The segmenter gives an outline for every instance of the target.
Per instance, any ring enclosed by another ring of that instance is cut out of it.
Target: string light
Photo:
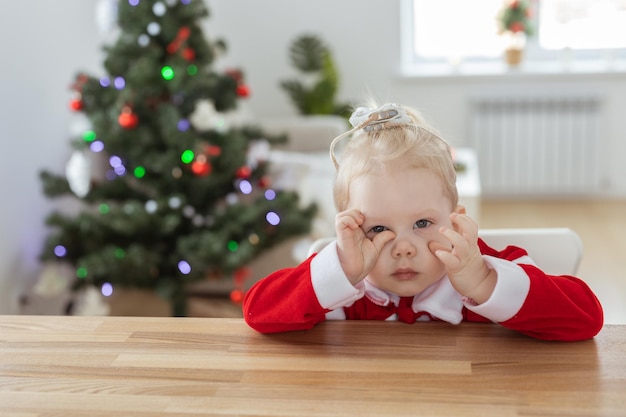
[[[83,267],[79,267],[76,271],[76,276],[81,279],[86,278],[88,274],[88,272],[87,268]]]
[[[277,213],[271,211],[266,214],[266,219],[268,223],[274,226],[278,225],[280,222],[280,218]]]
[[[100,85],[105,88],[109,87],[111,84],[111,82],[109,78],[107,77],[103,77],[99,79],[99,81]]]
[[[243,180],[239,183],[239,187],[242,193],[245,194],[250,194],[252,191],[252,187],[251,183],[247,180]]]
[[[189,64],[191,65],[187,66],[187,71],[188,75],[192,76],[197,75],[198,71],[198,69],[197,65],[193,64]]]
[[[188,131],[190,127],[190,123],[189,120],[185,119],[181,119],[177,124],[177,129],[182,132]]]
[[[83,133],[82,138],[85,142],[93,142],[96,138],[96,134],[95,132],[91,130],[88,130]]]
[[[113,287],[111,283],[106,282],[106,283],[103,284],[101,288],[101,292],[103,296],[108,297],[112,295],[113,291]]]
[[[234,252],[238,250],[239,246],[237,242],[232,240],[228,242],[227,246],[229,251]]]
[[[139,179],[144,177],[146,173],[146,169],[142,166],[138,166],[134,169],[133,173],[135,177]]]
[[[95,141],[90,144],[90,150],[95,153],[96,153],[100,152],[104,150],[104,143],[101,141]]]
[[[120,157],[115,155],[114,155],[109,158],[109,162],[111,166],[112,167],[114,168],[122,165],[122,161]]]
[[[161,74],[164,79],[169,81],[173,79],[175,74],[174,75],[174,70],[169,66],[163,66],[161,70]]]
[[[121,90],[125,88],[126,82],[124,78],[120,76],[116,77],[115,78],[113,84],[116,89]]]
[[[270,189],[267,189],[264,194],[266,199],[270,201],[274,200],[276,197],[276,193],[274,190]]]
[[[181,161],[186,164],[188,164],[192,162],[194,160],[195,156],[194,152],[192,150],[186,149],[181,155]]]
[[[56,245],[54,249],[54,254],[58,257],[62,257],[66,256],[67,252],[67,249],[62,245]]]
[[[181,273],[185,275],[189,274],[191,272],[191,268],[190,264],[186,261],[184,260],[182,260],[178,262],[178,268]]]
[[[183,172],[181,171],[183,170],[178,167],[174,167],[172,170],[171,175],[172,173],[172,177],[177,179],[182,177]]]
[[[98,210],[100,214],[104,215],[109,213],[110,212],[110,208],[108,204],[104,203],[103,203],[98,206]]]

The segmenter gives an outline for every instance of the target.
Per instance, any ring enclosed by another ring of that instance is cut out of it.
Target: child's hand
[[[478,233],[478,226],[471,218],[464,214],[452,213],[450,216],[454,230],[446,227],[441,227],[440,232],[451,244],[452,248],[444,248],[440,245],[431,245],[431,250],[444,264],[451,283],[459,293],[474,300],[479,304],[488,300],[495,287],[497,276],[496,272],[487,266],[477,245]]]
[[[363,213],[355,209],[352,209],[336,214],[335,225],[337,237],[337,249],[340,262],[343,270],[350,282],[354,285],[364,279],[374,266],[384,245],[396,236],[392,231],[386,231],[379,233],[371,240],[367,238],[365,232],[361,227],[366,219]]]

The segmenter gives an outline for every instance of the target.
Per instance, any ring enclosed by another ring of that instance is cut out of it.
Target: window
[[[539,42],[542,48],[553,50],[568,48],[576,50],[626,48],[626,0],[542,0],[539,5]]]
[[[443,67],[451,71],[472,68],[471,72],[487,72],[496,65],[502,68],[502,55],[505,48],[504,39],[498,32],[497,16],[507,0],[403,0],[402,18],[403,34],[403,65],[405,69],[421,72],[418,67],[427,68],[440,72]],[[619,68],[614,67],[617,62],[626,62],[626,0],[530,0],[533,35],[527,38],[524,61],[526,66],[558,66],[563,70],[572,70],[563,65],[586,63],[588,67],[593,66],[598,71],[626,68],[626,64]]]

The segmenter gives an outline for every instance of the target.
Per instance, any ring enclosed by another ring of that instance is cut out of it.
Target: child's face
[[[402,296],[412,296],[418,294],[444,276],[445,270],[443,265],[428,247],[450,247],[450,243],[439,233],[439,227],[444,226],[451,227],[450,215],[453,210],[451,201],[445,194],[440,180],[424,168],[409,168],[395,165],[382,172],[373,173],[355,179],[350,186],[349,207],[358,209],[364,214],[365,220],[362,229],[370,240],[377,233],[389,229],[397,236],[384,246],[376,263],[366,279],[378,288]],[[461,211],[460,207],[454,211]]]

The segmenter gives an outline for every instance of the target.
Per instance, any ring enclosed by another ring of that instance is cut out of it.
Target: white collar
[[[453,324],[459,324],[462,320],[462,312],[463,304],[461,295],[456,291],[450,282],[447,275],[430,286],[413,298],[412,306],[413,312],[427,312],[432,316]],[[395,294],[387,292],[376,287],[366,279],[363,281],[365,288],[365,295],[373,302],[378,305],[385,306],[391,303],[398,306],[400,297]]]

